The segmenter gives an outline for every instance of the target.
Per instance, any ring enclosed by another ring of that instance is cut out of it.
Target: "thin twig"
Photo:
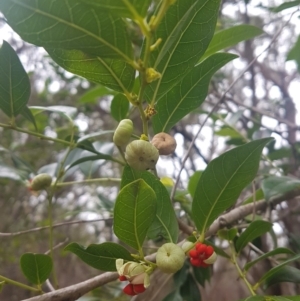
[[[103,219],[85,220],[79,220],[75,221],[63,222],[55,224],[52,226],[53,228],[70,225],[75,224],[89,223],[103,221],[111,220],[113,218],[101,218]],[[18,236],[24,234],[35,232],[47,229],[50,227],[48,226],[42,226],[44,227],[39,227],[27,230],[17,232],[7,233],[1,233],[0,231],[0,237],[7,237]]]

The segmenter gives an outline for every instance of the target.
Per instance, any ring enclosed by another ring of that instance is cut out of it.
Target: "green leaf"
[[[250,297],[240,300],[241,301],[265,301],[265,297],[263,296],[250,296]]]
[[[180,293],[184,300],[187,301],[201,301],[201,295],[199,289],[199,288],[192,275],[190,274],[189,273],[185,282],[180,288]]]
[[[0,49],[0,108],[8,117],[12,118],[24,111],[30,95],[30,82],[28,76],[21,63],[17,55],[12,47],[5,41],[3,41],[3,45]]]
[[[254,265],[258,262],[269,257],[280,254],[294,254],[294,252],[286,248],[276,248],[276,249],[271,251],[264,254],[252,261],[247,263],[244,268],[245,271],[247,271]]]
[[[259,285],[265,282],[266,283],[268,283],[269,279],[272,279],[274,275],[286,265],[289,263],[294,262],[292,261],[299,260],[300,258],[300,254],[298,254],[283,262],[277,266],[271,269],[263,275],[259,281],[258,281],[257,285]]]
[[[264,33],[264,31],[257,27],[252,25],[242,24],[244,25],[239,25],[226,29],[216,32],[213,37],[205,53],[201,59],[202,60],[207,57],[219,51],[235,45],[243,41],[251,39]]]
[[[129,107],[129,102],[125,95],[123,94],[117,94],[113,99],[111,103],[111,114],[114,119],[120,122],[123,119],[125,119],[128,113]]]
[[[152,223],[155,217],[156,209],[156,195],[152,188],[143,180],[139,179],[127,185],[121,189],[117,198],[114,210],[114,233],[120,240],[137,250],[141,250],[143,242]]]
[[[124,61],[116,59],[104,58],[87,54],[80,50],[75,50],[55,49],[45,48],[53,60],[59,65],[68,71],[83,77],[90,81],[103,85],[113,90],[121,92],[127,91],[131,91],[134,83],[135,70],[129,64]]]
[[[188,190],[191,196],[194,197],[194,196],[196,189],[197,185],[202,174],[202,171],[197,171],[189,178],[188,189]]]
[[[21,181],[22,179],[22,178],[18,169],[13,168],[5,165],[0,164],[0,178],[4,178],[16,181]]]
[[[50,106],[46,107],[38,106],[30,106],[29,108],[33,113],[35,115],[40,113],[46,111],[54,113],[57,113],[67,117],[69,119],[74,117],[77,112],[77,108],[69,106],[65,106],[59,105],[57,106]]]
[[[237,228],[232,228],[230,229],[220,229],[217,233],[217,234],[219,237],[219,238],[229,241],[231,241],[236,237],[237,233]]]
[[[166,93],[174,87],[188,72],[192,70],[195,64],[204,53],[213,35],[218,15],[220,0],[177,0],[168,10],[164,18],[154,34],[155,41],[159,38],[162,40],[157,49],[151,53],[150,64],[148,64],[161,74],[161,78],[148,85],[145,91],[146,97],[149,102],[156,102]]]
[[[116,271],[116,267],[115,263],[116,259],[122,258],[126,261],[130,261],[134,259],[130,256],[130,252],[120,245],[112,242],[107,242],[100,244],[92,244],[87,247],[86,248],[76,243],[71,243],[65,247],[64,251],[69,251],[73,253],[79,257],[82,261],[96,269],[104,271]]]
[[[32,123],[34,126],[36,131],[38,131],[37,125],[34,117],[31,111],[30,110],[26,105],[21,112],[20,112],[22,116]]]
[[[0,0],[0,9],[6,18],[9,25],[26,41],[42,47],[50,48],[77,49],[96,56],[115,58],[120,58],[130,63],[133,57],[133,51],[126,27],[122,19],[111,15],[108,11],[104,11],[100,8],[96,8],[88,6],[76,0],[41,0],[37,1],[33,0]]]
[[[146,16],[147,11],[151,2],[151,0],[130,0],[126,1],[122,0],[113,0],[115,1],[109,0],[80,0],[81,2],[86,3],[93,6],[108,10],[112,13],[127,17],[134,19],[135,19],[135,13],[139,15],[144,17],[145,16]],[[133,11],[135,12],[134,14]]]
[[[237,240],[235,244],[237,252],[240,252],[248,243],[253,241],[255,238],[259,237],[269,231],[272,227],[272,223],[266,221],[260,220],[256,220],[258,221],[253,221],[246,229],[245,231],[241,233],[240,237]]]
[[[26,253],[21,256],[20,261],[20,265],[23,273],[28,280],[34,284],[35,284],[39,286],[45,282],[49,277],[52,270],[53,265],[51,257],[47,255],[43,254]]]
[[[267,288],[272,285],[282,282],[287,282],[300,283],[300,270],[290,266],[285,266],[279,270],[270,277],[265,281],[265,287]]]
[[[114,133],[114,130],[106,130],[108,131],[103,131],[95,132],[85,135],[81,137],[77,140],[77,143],[80,143],[88,139],[95,138],[97,137],[98,138],[105,135],[111,135],[111,137]]]
[[[228,136],[233,139],[238,138],[244,139],[243,135],[235,129],[231,127],[225,126],[223,126],[220,130],[216,131],[215,130],[215,134],[219,136],[226,137]]]
[[[210,80],[214,73],[227,63],[238,56],[228,53],[219,53],[210,57],[200,64],[193,68],[193,70],[184,77],[183,80],[174,87],[165,95],[159,100],[156,107],[157,113],[153,118],[153,126],[155,133],[162,132],[167,132],[180,120],[189,113],[200,106],[206,98]]]
[[[270,286],[281,282],[285,282],[300,283],[300,270],[294,267],[290,266],[285,266],[281,268],[281,269],[277,271],[265,281],[264,286],[266,288]]]
[[[262,181],[262,189],[264,193],[265,197],[266,200],[270,200],[271,198],[279,196],[284,195],[289,192],[300,189],[300,181],[295,178],[288,177],[284,176],[280,177],[274,176],[269,176]]]
[[[97,104],[100,98],[107,95],[114,95],[115,93],[115,91],[109,89],[104,86],[97,86],[91,89],[90,89],[80,97],[77,101],[80,104]]]
[[[122,187],[140,178],[141,178],[152,188],[156,195],[157,202],[157,206],[156,213],[154,220],[147,233],[147,236],[151,239],[155,239],[162,238],[169,242],[176,243],[178,238],[178,231],[179,233],[177,218],[171,202],[169,194],[165,186],[155,176],[148,172],[141,172],[137,173],[131,168],[127,165],[124,169],[122,177]]]
[[[300,0],[296,0],[294,1],[289,1],[289,2],[287,1],[276,7],[272,7],[270,10],[273,12],[280,12],[286,9],[294,7],[300,5]]]
[[[93,156],[88,155],[81,158],[73,162],[65,167],[65,170],[67,170],[75,166],[85,162],[90,161],[105,160],[114,161],[114,158],[112,156],[105,154],[99,153],[96,155],[91,155]]]
[[[194,221],[198,230],[204,235],[205,231],[220,214],[234,204],[242,191],[255,177],[257,172],[262,151],[265,145],[273,139],[271,138],[263,138],[265,139],[256,140],[228,151],[210,162],[199,180],[192,205],[192,212],[194,217]]]
[[[267,296],[265,299],[265,301],[291,301],[292,299],[286,297],[278,296]],[[298,299],[297,299],[298,301],[300,300]]]
[[[287,56],[287,61],[290,60],[295,60],[297,64],[298,68],[298,72],[300,73],[300,34],[296,42],[289,52]]]
[[[195,278],[199,284],[203,287],[205,287],[205,282],[207,281],[208,283],[211,277],[211,269],[209,268],[202,268],[194,267],[194,266],[192,267]]]
[[[163,300],[164,301],[183,301],[183,299],[180,294],[178,289],[176,290],[173,292],[172,292],[166,296]]]

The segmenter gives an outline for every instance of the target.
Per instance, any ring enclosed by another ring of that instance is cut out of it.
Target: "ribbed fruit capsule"
[[[176,141],[173,137],[166,133],[162,132],[160,133],[155,135],[151,141],[151,144],[155,146],[158,150],[160,155],[168,155],[172,154],[175,150],[177,145]]]
[[[52,182],[52,177],[49,175],[45,173],[41,173],[43,174],[36,175],[32,180],[29,188],[34,191],[37,191],[45,189],[49,187],[51,187],[50,186]]]
[[[156,263],[159,269],[166,273],[174,273],[181,269],[184,263],[185,259],[185,254],[181,247],[180,247],[173,243],[166,243],[159,248],[157,252],[156,259]]]
[[[131,120],[129,119],[123,119],[119,124],[116,130],[115,131],[113,138],[113,142],[119,147],[124,146],[128,144],[130,140],[132,132],[133,132],[133,124]]]
[[[159,155],[158,151],[152,144],[147,141],[143,140],[136,140],[134,141],[133,141],[127,145],[125,153],[125,157],[129,166],[137,170],[141,170],[154,169],[159,157]]]

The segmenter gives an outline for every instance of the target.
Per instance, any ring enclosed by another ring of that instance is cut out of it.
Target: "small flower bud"
[[[162,75],[153,68],[147,68],[146,71],[146,82],[149,83],[150,83],[160,78],[161,76]]]
[[[166,273],[174,273],[181,269],[184,263],[185,258],[185,254],[183,250],[180,247],[173,243],[166,243],[159,248],[157,252],[156,259],[156,263],[159,269]]]
[[[43,174],[36,175],[32,180],[29,188],[34,191],[37,191],[46,189],[50,187],[52,182],[52,177],[49,175],[45,173],[41,173]]]
[[[129,284],[128,285],[124,287],[123,292],[128,295],[133,296],[135,296],[137,294],[134,290],[134,288],[132,284],[131,283]]]

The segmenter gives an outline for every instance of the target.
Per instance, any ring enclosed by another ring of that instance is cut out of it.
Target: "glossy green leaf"
[[[28,76],[21,63],[17,55],[12,47],[5,41],[3,41],[3,45],[0,49],[0,108],[8,117],[12,118],[24,111],[30,95],[30,84]]]
[[[269,176],[262,181],[262,189],[264,193],[266,200],[270,200],[271,198],[283,195],[289,192],[300,189],[300,182],[298,179],[284,176],[280,177],[274,176]]]
[[[266,221],[260,220],[256,220],[258,221],[254,221],[245,229],[247,230],[243,231],[237,240],[235,244],[237,252],[240,252],[248,243],[253,241],[256,238],[268,232],[272,227],[272,223]]]
[[[292,262],[300,259],[300,254],[298,254],[283,262],[277,266],[271,269],[263,275],[259,281],[258,280],[258,284],[267,283],[268,283],[269,279],[271,279],[275,276],[274,275],[276,276],[276,273],[282,269],[283,267]]]
[[[20,114],[34,125],[36,131],[38,131],[37,125],[34,117],[32,113],[28,107],[26,106],[25,106],[20,113],[22,113]]]
[[[133,57],[133,52],[130,40],[123,20],[99,8],[91,7],[84,4],[76,0],[41,0],[37,1],[33,0],[0,0],[0,9],[5,16],[10,26],[26,41],[36,45],[48,48],[77,49],[96,56],[115,58],[121,58],[129,63]]]
[[[121,120],[126,118],[128,113],[129,107],[129,102],[125,95],[123,94],[117,94],[113,99],[111,103],[111,114],[114,119],[120,122]]]
[[[131,90],[133,86],[135,77],[135,70],[129,64],[124,61],[116,59],[104,58],[97,56],[89,55],[79,50],[73,50],[57,49],[45,48],[53,60],[59,65],[68,71],[83,77],[92,82],[94,82],[116,91],[122,92]]]
[[[266,288],[272,285],[284,282],[300,283],[300,270],[294,267],[290,266],[285,266],[283,267],[277,271],[265,281],[264,286]]]
[[[147,100],[156,102],[166,93],[174,87],[178,82],[182,80],[185,75],[192,70],[195,64],[204,53],[213,35],[218,15],[220,0],[177,0],[168,10],[164,18],[155,33],[154,41],[161,37],[162,41],[156,50],[151,53],[150,66],[161,73],[161,78],[148,85],[145,91]]]
[[[53,265],[51,257],[47,255],[43,254],[26,253],[21,256],[20,261],[20,265],[23,273],[28,280],[34,284],[39,285],[39,286],[45,282],[49,277],[52,270]]]
[[[167,132],[180,120],[189,113],[200,106],[206,98],[210,80],[214,73],[227,63],[238,56],[228,53],[219,53],[210,57],[206,60],[198,65],[189,73],[181,81],[159,100],[156,107],[157,113],[153,118],[153,126],[155,133],[162,132]]]
[[[101,244],[92,244],[87,247],[84,247],[76,243],[72,243],[65,247],[65,251],[71,252],[78,256],[82,261],[96,269],[104,271],[116,271],[116,267],[115,263],[116,259],[122,258],[126,261],[130,261],[134,259],[130,256],[130,252],[120,245],[112,242],[106,242]]]
[[[229,229],[220,229],[217,233],[218,237],[225,240],[230,241],[231,241],[236,237],[237,233],[237,228],[233,228]]]
[[[262,34],[264,31],[257,27],[252,25],[242,24],[226,29],[216,32],[211,41],[205,53],[201,59],[202,60],[207,57],[219,51],[235,45],[243,41],[251,39]]]
[[[296,42],[289,52],[287,56],[287,61],[290,60],[295,60],[297,64],[298,68],[298,72],[300,73],[300,34]]]
[[[191,196],[193,197],[196,190],[197,185],[202,174],[202,171],[197,171],[189,178],[188,189],[188,190]]]
[[[135,171],[127,165],[124,169],[122,177],[122,187],[140,178],[141,178],[152,188],[156,195],[157,203],[157,207],[155,217],[146,235],[151,239],[155,239],[162,238],[166,241],[176,243],[178,238],[178,234],[179,232],[177,219],[171,202],[169,194],[166,188],[155,176],[148,172],[137,172]]]
[[[127,17],[134,19],[135,19],[136,14],[140,15],[141,16],[145,16],[149,7],[151,0],[130,0],[126,1],[120,0],[80,0],[81,2],[86,3],[93,6],[108,10],[112,13]]]
[[[244,268],[245,271],[249,270],[250,268],[258,262],[262,260],[270,257],[276,255],[281,254],[285,254],[294,255],[294,252],[286,248],[276,248],[276,249],[271,251],[264,254],[252,261],[247,263]]]
[[[276,7],[271,8],[270,10],[273,12],[280,12],[286,9],[298,6],[299,4],[300,6],[300,0],[296,0],[294,1],[286,1],[280,5]]]
[[[119,193],[115,204],[114,213],[114,224],[113,228],[115,234],[119,239],[135,249],[140,250],[149,229],[155,217],[156,211],[156,195],[152,188],[143,180],[139,179],[123,187]]]
[[[244,139],[243,135],[235,129],[233,127],[223,126],[220,130],[216,131],[215,132],[216,135],[224,137],[228,137],[235,139],[235,138],[239,138]]]
[[[192,275],[190,274],[189,273],[185,282],[180,288],[180,294],[183,298],[186,301],[202,301],[201,296],[199,288]]]
[[[192,211],[197,229],[204,235],[205,232],[215,219],[223,212],[235,203],[243,189],[255,178],[259,165],[262,150],[266,144],[272,140],[272,138],[263,138],[265,139],[256,140],[228,151],[210,162],[201,177],[198,183],[192,206]]]

